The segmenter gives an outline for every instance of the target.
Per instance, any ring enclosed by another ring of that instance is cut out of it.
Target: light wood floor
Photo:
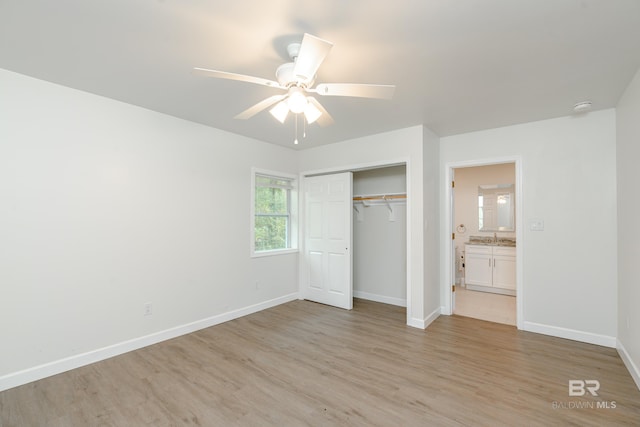
[[[296,301],[127,354],[0,393],[0,426],[128,426],[149,425],[264,426],[340,425],[373,426],[456,426],[463,425],[506,426],[565,425],[588,426],[640,425],[640,394],[615,350],[516,330],[514,327],[457,316],[441,316],[425,331],[405,326],[405,309],[356,299],[353,312],[304,301]],[[601,386],[598,397],[568,397],[569,379],[599,379]],[[597,409],[596,402],[615,402],[616,409]]]
[[[486,292],[469,290],[461,286],[456,286],[455,297],[455,305],[454,314],[488,321],[501,323],[516,326],[516,297]]]

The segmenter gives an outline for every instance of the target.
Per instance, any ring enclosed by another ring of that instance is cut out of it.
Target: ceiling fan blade
[[[261,101],[244,111],[240,113],[233,118],[237,119],[248,119],[252,117],[256,114],[285,98],[288,95],[275,95],[265,99]]]
[[[320,116],[316,121],[319,125],[323,127],[328,126],[334,123],[333,119],[327,111],[316,99],[312,97],[308,97],[309,102],[313,104],[322,114]]]
[[[276,81],[245,75],[221,71],[207,69],[195,67],[193,70],[194,74],[210,77],[217,78],[247,82],[261,85],[265,86],[274,87],[285,89],[285,88],[279,85]]]
[[[314,91],[318,94],[324,96],[338,96],[388,99],[392,99],[395,89],[395,85],[354,84],[334,83],[330,83],[326,84],[318,84]]]
[[[334,44],[309,34],[305,33],[303,38],[297,58],[295,61],[294,72],[294,76],[298,77],[306,81],[311,81],[315,76],[318,69]]]

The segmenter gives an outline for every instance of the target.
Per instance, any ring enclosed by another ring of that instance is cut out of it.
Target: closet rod
[[[401,199],[405,199],[407,198],[406,194],[393,194],[395,195],[391,195],[369,196],[359,196],[353,197],[354,202],[355,201],[372,200],[384,200]]]

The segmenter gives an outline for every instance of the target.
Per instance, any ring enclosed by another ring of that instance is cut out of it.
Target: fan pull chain
[[[298,141],[297,134],[298,136],[298,114],[295,114],[295,136],[294,143],[296,146],[299,142]]]

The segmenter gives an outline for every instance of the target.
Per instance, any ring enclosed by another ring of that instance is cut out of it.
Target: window
[[[296,196],[295,192],[296,182],[294,177],[283,174],[253,170],[253,227],[252,240],[253,256],[267,255],[285,252],[290,252],[295,249],[295,231],[293,226]]]

